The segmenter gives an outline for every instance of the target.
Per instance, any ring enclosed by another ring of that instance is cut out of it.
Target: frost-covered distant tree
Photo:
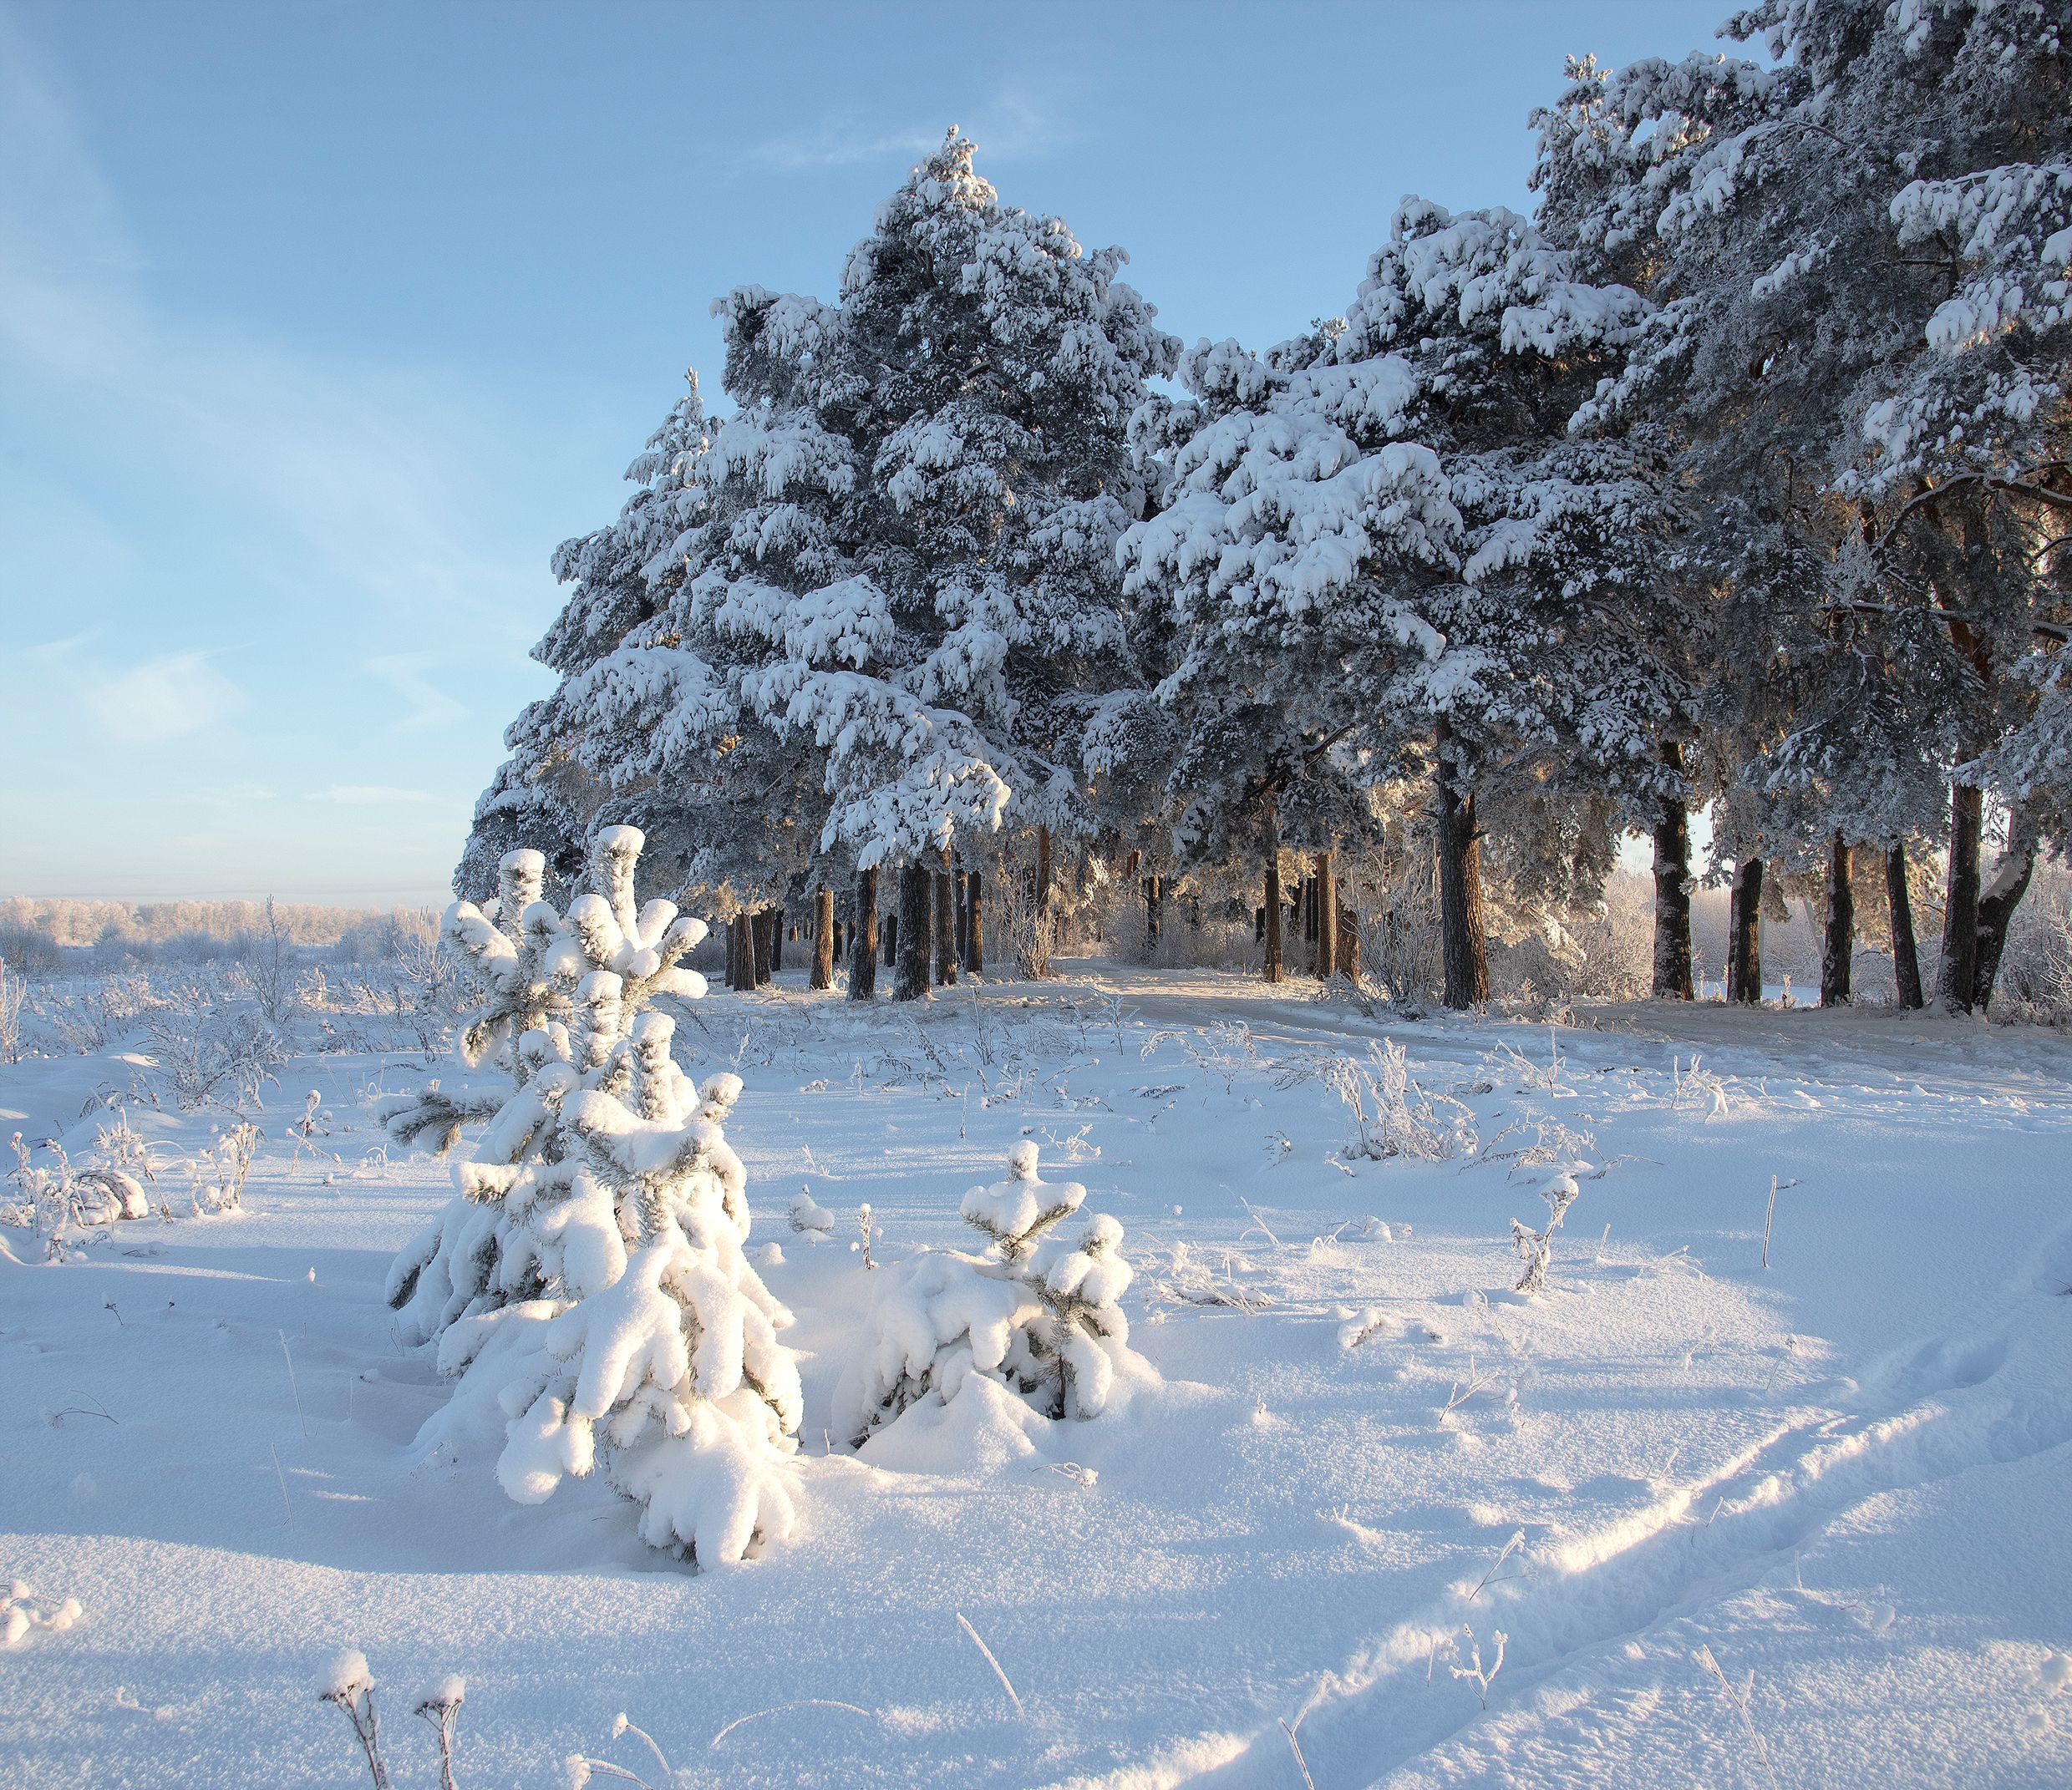
[[[1600,276],[1623,278],[1658,302],[1623,374],[1600,393],[1594,415],[1650,415],[1678,434],[1684,471],[1701,494],[1742,501],[1759,524],[1826,567],[1779,738],[1805,736],[1795,755],[1835,800],[1824,831],[1838,854],[1859,826],[1887,846],[1909,824],[1912,780],[1830,753],[1877,692],[1900,757],[1934,762],[1953,786],[1941,995],[1946,1005],[1969,1008],[1990,995],[1994,946],[2033,862],[2033,785],[2002,753],[2020,736],[2035,682],[2029,668],[2056,656],[2063,582],[2049,516],[2067,513],[2063,461],[2069,48],[2065,0],[1768,0],[1729,21],[1726,35],[1767,38],[1771,63],[1719,56],[1638,63],[1614,75],[1580,63],[1562,104],[1541,117],[1543,216]],[[1980,787],[1999,778],[2016,812],[2001,877],[1980,905]],[[1745,662],[1755,641],[1726,640],[1721,662]]]
[[[1232,343],[1197,347],[1181,368],[1197,404],[1193,435],[1174,454],[1176,494],[1125,542],[1133,581],[1173,588],[1190,631],[1184,661],[1166,686],[1167,699],[1216,724],[1252,703],[1319,740],[1347,739],[1389,760],[1408,753],[1430,777],[1438,841],[1449,1005],[1472,1006],[1488,994],[1480,860],[1488,804],[1515,792],[1525,807],[1568,791],[1579,814],[1604,789],[1639,802],[1677,783],[1657,742],[1674,720],[1679,687],[1653,647],[1663,596],[1659,544],[1673,518],[1647,439],[1569,440],[1569,415],[1614,368],[1645,307],[1629,290],[1586,285],[1526,221],[1501,209],[1463,216],[1407,200],[1348,316],[1255,360]],[[1586,884],[1610,863],[1607,808],[1560,880]]]

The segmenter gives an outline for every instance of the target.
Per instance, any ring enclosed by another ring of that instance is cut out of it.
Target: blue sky
[[[695,364],[719,398],[713,297],[740,282],[831,294],[843,255],[917,156],[957,121],[1006,200],[1064,216],[1084,243],[1128,246],[1134,280],[1176,333],[1268,343],[1343,307],[1404,192],[1460,206],[1529,203],[1527,110],[1557,90],[1564,53],[1592,50],[1612,62],[1708,47],[1724,0],[1454,4],[771,5],[353,0],[0,0],[0,894],[264,895],[358,903],[439,900],[507,721],[548,682],[525,656],[557,607],[551,550],[617,511],[622,470]]]

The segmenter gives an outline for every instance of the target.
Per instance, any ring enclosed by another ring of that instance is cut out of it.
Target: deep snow
[[[1563,1785],[2061,1784],[2072,1777],[2072,1580],[2062,1536],[2072,1483],[2072,1214],[2066,1204],[2072,1043],[2056,1035],[1878,1013],[1592,1009],[1586,1026],[1413,1022],[1228,976],[1079,965],[1054,985],[967,984],[917,1012],[782,991],[698,1002],[677,1032],[687,1069],[736,1068],[747,1085],[728,1134],[747,1163],[766,1282],[796,1312],[806,1395],[800,1535],[754,1563],[693,1577],[651,1554],[608,1489],[571,1483],[536,1509],[506,1502],[491,1476],[501,1417],[449,1405],[426,1353],[400,1349],[378,1293],[388,1254],[447,1191],[441,1165],[381,1155],[364,1097],[414,1073],[406,1057],[307,1057],[285,1069],[241,1214],[129,1224],[65,1265],[0,1262],[0,1570],[85,1614],[0,1655],[0,1785],[348,1785],[365,1778],[344,1719],[314,1700],[313,1675],[342,1645],[368,1653],[399,1784],[431,1783],[431,1737],[407,1708],[442,1673],[469,1681],[457,1762],[469,1787],[552,1785],[577,1750],[658,1774],[614,1713],[627,1711],[693,1785],[1166,1786]],[[854,1214],[871,1205],[881,1260],[958,1239],[957,1203],[1024,1136],[1126,1228],[1132,1341],[1162,1378],[1099,1419],[1031,1435],[1002,1399],[915,1414],[853,1458],[822,1431],[870,1295]],[[1550,1122],[1590,1136],[1581,1194],[1555,1239],[1547,1292],[1519,1301],[1509,1220],[1544,1223],[1544,1169],[1346,1157],[1350,1117],[1312,1071],[1381,1037],[1402,1040],[1421,1085],[1470,1105],[1485,1149],[1508,1152]],[[0,1068],[5,1128],[91,1142],[83,1102],[142,1071],[104,1057]],[[206,1119],[131,1105],[175,1209]],[[336,1117],[320,1163],[279,1138],[312,1088]],[[816,1245],[785,1221],[802,1184],[836,1222]],[[1501,1668],[1480,1705],[1465,1630]],[[1779,1192],[1769,1270],[1760,1264],[1772,1176]],[[1017,1707],[958,1617],[998,1658]]]

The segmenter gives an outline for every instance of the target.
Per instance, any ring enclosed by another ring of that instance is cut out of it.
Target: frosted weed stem
[[[1008,1676],[990,1649],[962,1614],[958,1611],[956,1620],[987,1661],[1011,1701],[1018,1716],[1026,1719],[1023,1706]]]

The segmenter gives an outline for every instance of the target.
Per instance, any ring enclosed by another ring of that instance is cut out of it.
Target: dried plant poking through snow
[[[1052,1234],[1084,1202],[1084,1185],[1041,1180],[1037,1144],[1024,1139],[1010,1152],[1007,1179],[966,1193],[960,1215],[988,1240],[983,1254],[932,1250],[882,1269],[871,1308],[871,1346],[846,1373],[837,1399],[837,1419],[856,1444],[925,1401],[947,1406],[976,1377],[1004,1387],[1049,1419],[1092,1417],[1107,1408],[1120,1375],[1148,1372],[1129,1346],[1128,1321],[1119,1304],[1134,1275],[1121,1254],[1122,1227],[1108,1214],[1094,1214],[1073,1235]]]
[[[1445,1160],[1475,1148],[1477,1138],[1471,1109],[1447,1096],[1428,1094],[1409,1072],[1406,1050],[1398,1041],[1389,1040],[1371,1045],[1365,1062],[1347,1054],[1329,1058],[1320,1069],[1320,1079],[1342,1100],[1353,1118],[1355,1130],[1345,1149],[1346,1154],[1379,1160],[1400,1157],[1422,1160]]]
[[[488,996],[462,1040],[463,1068],[500,1060],[509,1077],[498,1098],[473,1083],[392,1098],[380,1110],[393,1135],[449,1142],[465,1118],[494,1113],[474,1157],[458,1164],[459,1194],[391,1270],[390,1295],[411,1341],[439,1337],[439,1370],[462,1381],[455,1402],[469,1411],[492,1404],[507,1421],[497,1478],[514,1501],[536,1504],[602,1463],[615,1487],[641,1504],[642,1538],[708,1567],[734,1562],[790,1534],[795,1519],[790,1478],[802,1401],[795,1362],[776,1336],[793,1321],[749,1264],[745,1171],[720,1128],[740,1093],[739,1078],[724,1071],[696,1085],[673,1061],[673,1020],[643,1007],[653,994],[702,995],[703,978],[673,965],[705,931],[665,900],[634,907],[633,868],[643,837],[624,826],[600,834],[592,872],[597,887],[560,916],[536,895],[543,861],[536,852],[509,854],[500,918],[516,910],[515,939],[465,902],[449,912],[447,934],[475,958]]]
[[[1536,1232],[1515,1218],[1512,1221],[1512,1245],[1515,1253],[1526,1265],[1514,1291],[1531,1296],[1543,1289],[1551,1257],[1551,1239],[1580,1191],[1573,1172],[1566,1170],[1553,1176],[1540,1191],[1550,1209],[1550,1217],[1544,1229]],[[1577,1164],[1574,1170],[1587,1169],[1587,1164]]]

